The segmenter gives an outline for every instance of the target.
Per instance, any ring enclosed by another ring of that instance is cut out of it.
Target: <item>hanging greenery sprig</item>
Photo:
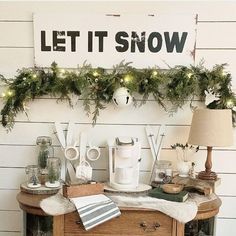
[[[1,95],[4,101],[4,105],[1,111],[2,118],[1,122],[3,126],[9,129],[13,127],[16,116],[19,112],[26,112],[26,104],[36,98],[46,95],[56,97],[60,100],[67,100],[72,107],[71,95],[75,95],[82,99],[85,111],[88,115],[92,114],[93,123],[96,123],[100,110],[105,108],[112,99],[114,91],[120,87],[124,87],[128,88],[131,94],[139,93],[142,97],[140,105],[145,104],[150,95],[167,111],[172,112],[183,106],[186,102],[198,97],[203,100],[207,100],[207,107],[213,109],[232,109],[233,115],[233,121],[236,122],[236,97],[231,88],[231,75],[224,70],[225,64],[214,66],[212,70],[204,68],[202,64],[198,66],[178,66],[166,70],[162,70],[158,68],[137,69],[133,67],[128,63],[122,62],[111,70],[106,70],[103,68],[92,68],[91,65],[85,64],[75,70],[68,70],[60,69],[54,61],[49,69],[45,69],[36,67],[31,69],[20,69],[14,79],[7,79],[0,74],[0,79],[6,84],[7,90]]]

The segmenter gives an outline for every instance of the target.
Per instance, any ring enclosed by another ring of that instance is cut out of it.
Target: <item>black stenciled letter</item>
[[[88,33],[88,52],[92,52],[93,48],[93,33],[94,32],[90,31]]]
[[[166,45],[167,52],[169,53],[173,52],[175,46],[177,54],[178,53],[181,53],[183,50],[184,45],[188,34],[187,32],[183,32],[181,37],[181,41],[179,38],[179,32],[173,32],[172,38],[170,40],[170,33],[168,32],[164,32],[164,34]]]
[[[160,51],[162,46],[162,37],[160,33],[158,32],[153,32],[149,35],[148,42],[148,47],[151,52],[155,53]],[[157,46],[152,45],[154,44],[153,41],[155,39],[157,40],[156,45]]]
[[[46,43],[46,32],[45,31],[41,31],[41,51],[51,51],[51,46],[47,46]]]
[[[95,31],[95,36],[98,37],[99,43],[98,41],[99,52],[103,52],[104,38],[105,37],[107,37],[108,33],[107,31]]]
[[[125,39],[123,39],[129,37],[128,33],[124,31],[119,31],[121,32],[117,32],[115,38],[115,39],[117,43],[123,45],[121,46],[116,46],[117,53],[118,52],[124,52],[128,50],[129,44],[127,40]]]
[[[134,31],[132,31],[131,38],[132,36],[131,45],[131,52],[135,52],[135,46],[136,44],[138,48],[141,53],[145,52],[145,32],[142,32],[141,35],[141,41],[140,39],[136,32]]]
[[[71,52],[75,52],[76,50],[76,37],[79,37],[80,36],[80,32],[78,31],[67,31],[67,36],[71,37]]]
[[[65,46],[59,45],[60,44],[65,44],[65,38],[58,38],[58,36],[65,36],[65,31],[53,31],[53,51],[65,51]]]

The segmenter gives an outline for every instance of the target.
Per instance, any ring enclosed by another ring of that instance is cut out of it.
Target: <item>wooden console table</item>
[[[184,236],[184,225],[172,218],[160,212],[154,210],[146,209],[125,208],[121,208],[122,215],[118,217],[102,224],[89,231],[84,230],[79,218],[77,212],[67,214],[53,217],[53,236],[66,236],[85,235],[90,236],[101,235],[110,235],[114,236],[123,235],[136,236],[149,234],[147,235],[170,236]],[[46,216],[46,213],[40,208],[39,204],[42,199],[49,197],[49,195],[34,195],[21,192],[16,196],[21,209],[27,213],[40,216]],[[214,216],[218,213],[221,204],[221,200],[218,198],[214,200],[200,205],[195,220],[201,220],[210,218]]]

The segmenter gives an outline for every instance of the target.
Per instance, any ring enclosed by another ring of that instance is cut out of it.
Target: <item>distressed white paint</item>
[[[191,120],[191,111],[187,105],[171,118],[155,102],[150,101],[143,107],[137,109],[117,110],[111,103],[106,110],[102,111],[98,121],[98,125],[93,128],[91,124],[91,118],[87,118],[83,112],[82,104],[80,101],[72,111],[65,102],[56,104],[56,99],[46,99],[37,99],[34,103],[30,103],[29,120],[24,114],[20,114],[16,117],[17,122],[12,132],[7,134],[4,129],[0,127],[0,236],[17,236],[22,235],[22,219],[15,197],[19,189],[19,184],[26,179],[23,167],[36,161],[37,156],[35,142],[38,135],[52,135],[56,155],[62,158],[62,153],[52,132],[53,121],[58,120],[64,122],[64,129],[69,119],[75,121],[78,131],[88,130],[88,135],[93,138],[93,143],[102,147],[102,155],[98,163],[91,163],[95,169],[94,177],[98,179],[103,180],[107,178],[107,158],[106,139],[112,135],[118,135],[131,134],[142,139],[141,180],[148,181],[150,173],[151,156],[144,130],[145,124],[152,124],[154,129],[158,128],[162,122],[167,123],[167,134],[165,138],[161,158],[176,161],[175,151],[170,149],[170,145],[177,142],[186,142]],[[201,2],[197,1],[181,2],[146,2],[112,2],[96,2],[23,2],[0,2],[0,73],[9,76],[14,76],[17,68],[34,66],[33,29],[32,12],[63,12],[64,10],[78,14],[86,13],[95,14],[105,14],[109,13],[120,14],[137,14],[146,15],[151,13],[174,14],[198,14],[198,25],[196,63],[204,57],[205,65],[209,68],[217,63],[229,63],[227,69],[233,76],[232,86],[236,89],[236,42],[235,38],[236,18],[235,12],[236,2],[217,1]],[[234,206],[236,202],[236,188],[233,184],[236,180],[236,149],[235,145],[224,149],[216,149],[213,153],[213,168],[223,180],[217,191],[221,197],[223,204],[217,220],[216,236],[229,235],[236,235],[235,228],[236,218]],[[207,150],[203,149],[196,154],[197,165],[196,170],[203,170]]]

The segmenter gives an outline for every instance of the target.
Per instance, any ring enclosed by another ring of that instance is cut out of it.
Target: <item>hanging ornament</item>
[[[204,92],[205,94],[205,105],[207,106],[211,103],[215,101],[217,101],[221,98],[216,97],[216,96],[210,88],[209,92],[205,90]]]
[[[114,92],[113,96],[113,100],[114,104],[118,107],[126,107],[132,104],[132,99],[133,101],[131,94],[130,96],[129,90],[125,87],[121,87],[119,88]]]

